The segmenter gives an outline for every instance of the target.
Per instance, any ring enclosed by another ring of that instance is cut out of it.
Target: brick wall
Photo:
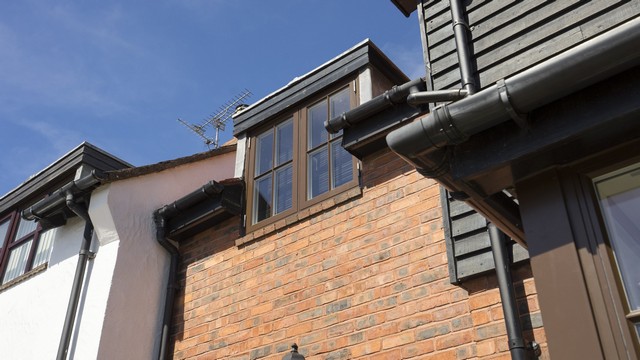
[[[239,238],[239,219],[232,219],[182,244],[181,293],[177,298],[174,310],[173,328],[175,359],[282,359],[295,341],[306,359],[421,359],[509,358],[500,300],[494,276],[480,277],[457,287],[449,283],[438,186],[433,180],[425,179],[392,153],[379,153],[364,161],[362,194],[355,193],[336,204],[335,200],[316,206],[297,222],[285,222],[269,230]],[[527,264],[515,270],[521,315],[528,328],[527,336],[542,344],[544,356],[548,358],[535,287]]]

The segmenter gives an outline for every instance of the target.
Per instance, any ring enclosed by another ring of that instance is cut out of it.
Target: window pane
[[[1,224],[0,225],[0,248],[1,250],[4,245],[4,242],[6,238],[9,226],[10,221],[8,220]]]
[[[308,155],[308,182],[309,186],[308,191],[308,198],[310,199],[326,192],[329,190],[329,181],[328,152],[326,146]]]
[[[2,282],[3,284],[23,274],[24,274],[29,254],[33,240],[31,239],[18,246],[11,250],[9,254],[8,261],[6,267],[5,274]]]
[[[350,88],[346,88],[330,97],[329,101],[330,103],[330,118],[334,118],[350,110]],[[342,129],[337,133],[330,136],[334,138],[342,135]]]
[[[15,238],[13,239],[14,241],[22,238],[34,231],[36,230],[37,225],[35,221],[30,221],[20,218],[18,227]]]
[[[276,139],[277,149],[276,158],[277,162],[276,165],[280,165],[292,160],[293,156],[293,122],[291,119],[280,125],[276,128]]]
[[[292,206],[293,177],[293,168],[291,164],[286,167],[276,171],[275,180],[275,205],[274,214],[276,214],[291,208]]]
[[[324,123],[327,118],[327,101],[322,101],[322,102],[312,107],[308,110],[308,150],[312,149],[326,142],[328,133],[324,127]]]
[[[51,252],[53,245],[53,240],[55,233],[56,229],[51,229],[40,234],[39,237],[38,245],[34,259],[33,268],[45,263],[49,260]]]
[[[332,188],[338,187],[349,182],[353,179],[352,156],[341,145],[340,141],[335,141],[331,144],[332,166]]]
[[[272,198],[272,186],[271,175],[256,181],[255,185],[254,194],[254,223],[256,223],[267,218],[271,216]]]
[[[621,275],[629,306],[632,311],[640,310],[640,271],[637,270],[640,263],[640,242],[636,239],[640,239],[640,172],[637,167],[635,170],[615,175],[596,183],[601,205],[613,252]]]
[[[256,170],[255,175],[257,176],[266,172],[273,168],[273,129],[257,137],[256,162]]]

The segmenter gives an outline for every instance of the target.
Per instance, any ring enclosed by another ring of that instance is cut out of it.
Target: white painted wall
[[[116,238],[119,242],[118,256],[113,275],[100,342],[98,359],[149,359],[157,356],[161,323],[168,272],[169,257],[165,250],[157,243],[152,216],[153,211],[182,197],[200,187],[210,180],[221,180],[234,177],[235,153],[232,152],[192,164],[184,165],[170,170],[117,182],[98,190],[93,197],[102,201],[92,202],[91,214],[96,216],[94,223],[100,242],[109,242]],[[115,225],[115,237],[112,232]]]
[[[57,351],[77,262],[77,256],[84,229],[84,222],[77,218],[70,220],[66,226],[55,229],[54,241],[48,269],[41,273],[0,293],[0,357],[4,359],[54,359]]]
[[[150,359],[157,356],[161,321],[164,302],[169,257],[156,241],[152,215],[154,210],[195,190],[210,180],[219,180],[234,177],[235,152],[156,173],[120,181],[100,187],[93,192],[89,211],[96,231],[92,248],[98,254],[88,265],[75,328],[70,347],[69,359]],[[77,217],[69,220],[66,226],[55,229],[54,243],[48,269],[0,293],[0,359],[54,359],[57,351],[78,257],[85,222]]]

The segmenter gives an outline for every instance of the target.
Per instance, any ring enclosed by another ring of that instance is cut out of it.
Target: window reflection
[[[636,165],[620,170],[596,179],[595,184],[607,230],[610,244],[619,272],[627,299],[627,303],[631,312],[636,312],[640,310],[640,271],[637,270],[640,263],[640,164]],[[640,325],[640,318],[630,319],[635,322],[636,331]]]

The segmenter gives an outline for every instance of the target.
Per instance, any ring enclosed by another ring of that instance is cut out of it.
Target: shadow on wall
[[[240,235],[240,226],[238,217],[232,217],[180,244],[180,257],[177,277],[178,287],[174,304],[171,332],[172,346],[184,339],[185,322],[197,316],[194,309],[204,304],[214,303],[227,288],[227,292],[236,281],[234,278],[221,278],[222,271],[212,275],[211,267],[226,269],[235,265],[231,263],[231,257],[227,252],[238,253],[234,242]],[[215,309],[211,309],[209,316],[214,320],[219,317]],[[233,273],[237,275],[243,272],[241,263]],[[168,353],[174,353],[176,349],[171,348]],[[190,299],[196,299],[193,303]]]

